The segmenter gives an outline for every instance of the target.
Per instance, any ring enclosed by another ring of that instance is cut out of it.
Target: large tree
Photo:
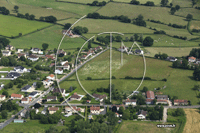
[[[49,44],[45,43],[42,44],[43,50],[46,50],[48,48]]]
[[[168,0],[161,0],[161,6],[165,7],[168,3]]]
[[[152,46],[154,41],[150,36],[147,36],[144,40],[143,42],[143,46]]]
[[[19,7],[15,5],[14,8],[14,9],[17,14]]]
[[[71,27],[71,23],[67,23],[64,25],[64,29],[69,29]]]
[[[189,14],[186,16],[186,20],[189,21],[191,21],[193,19],[193,15]]]

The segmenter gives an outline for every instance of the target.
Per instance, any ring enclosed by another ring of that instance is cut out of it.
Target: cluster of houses
[[[80,61],[81,59],[84,60],[88,59],[90,56],[94,55],[99,51],[104,49],[100,46],[94,48],[90,48],[87,52],[85,51],[80,52],[84,54],[84,55],[79,58]]]
[[[120,46],[118,50],[118,51],[122,52],[126,52],[130,54],[134,54],[133,53],[137,55],[143,55],[144,53],[144,51],[139,49],[136,49],[136,50],[132,52],[133,51],[127,51],[129,50],[128,47],[124,46]]]
[[[73,30],[64,30],[62,31],[63,35],[67,34],[66,35],[72,38],[80,37],[80,35],[75,34],[71,31]]]
[[[47,79],[42,81],[45,88],[47,88],[53,84],[55,82],[53,82],[55,79],[55,75],[53,74],[51,74],[45,78]]]

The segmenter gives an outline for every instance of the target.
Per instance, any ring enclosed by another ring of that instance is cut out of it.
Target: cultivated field
[[[185,113],[186,113],[186,117],[187,119],[186,124],[184,128],[183,133],[196,133],[200,132],[200,116],[199,109],[184,109]]]
[[[169,129],[171,128],[157,128],[156,124],[157,126],[157,124],[161,124],[163,123],[156,122],[152,122],[136,121],[138,122],[132,121],[125,121],[121,124],[123,124],[119,130],[118,129],[118,133],[126,132],[127,133],[133,133],[131,132],[138,133],[148,133],[146,132],[151,133],[169,133],[169,132],[174,130],[173,128]]]
[[[18,14],[14,11],[13,10],[15,5],[19,6],[19,13],[26,14],[24,13],[34,14],[36,18],[37,19],[38,19],[42,16],[48,16],[52,15],[56,17],[58,20],[63,19],[64,19],[77,16],[76,14],[71,13],[64,11],[52,9],[50,9],[39,7],[31,6],[29,5],[19,4],[14,0],[8,0],[10,1],[5,0],[1,0],[0,3],[0,5],[2,5],[6,7],[8,9],[9,9],[11,14],[17,15]]]
[[[141,14],[143,15],[145,20],[150,19],[156,20],[160,20],[162,22],[166,23],[186,25],[187,23],[187,21],[185,21],[185,18],[172,15],[170,15],[169,10],[170,12],[170,8],[162,7],[155,7],[139,6],[128,4],[114,3],[110,3],[103,7],[101,9],[97,11],[102,15],[108,16],[123,15],[127,16],[132,19],[137,17],[140,13]]]
[[[23,4],[30,5],[38,7],[43,7],[55,9],[69,12],[70,13],[74,13],[80,15],[85,15],[90,12],[93,12],[100,8],[101,7],[92,6],[77,4],[65,3],[61,2],[57,2],[54,0],[42,0],[38,1],[32,0],[27,1],[21,0],[12,0],[16,3],[19,4]]]
[[[60,42],[62,37],[63,37],[62,30],[63,27],[58,25],[54,25],[54,26],[48,28],[41,31],[24,36],[13,40],[12,39],[10,44],[16,47],[17,48],[29,48],[34,46],[35,47],[42,48],[42,44],[44,43],[48,43],[49,45],[49,49],[52,49],[57,48]],[[66,37],[66,39],[65,37],[61,46],[61,48],[66,49],[68,49],[80,47],[84,44],[85,41],[81,38],[72,38]],[[25,44],[27,45],[24,45]]]
[[[20,32],[21,33],[23,34],[21,35],[24,35],[31,32],[41,29],[45,27],[47,27],[53,24],[43,22],[33,21],[19,18],[11,16],[1,15],[0,16],[0,35],[7,36],[7,37],[18,36]]]

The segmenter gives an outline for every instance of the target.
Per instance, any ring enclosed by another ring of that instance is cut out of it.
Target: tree
[[[34,103],[34,108],[38,109],[39,108],[42,106],[38,103],[36,103],[35,105]]]
[[[46,133],[58,133],[59,132],[58,129],[55,128],[55,127],[51,127],[44,132]]]
[[[29,17],[30,20],[34,20],[35,19],[35,15],[31,14]]]
[[[15,5],[14,8],[14,9],[17,14],[19,7]]]
[[[64,29],[69,29],[71,27],[71,23],[68,23],[64,25]]]
[[[154,41],[150,36],[147,36],[144,40],[143,42],[143,46],[152,46]]]
[[[75,28],[74,26],[73,32],[74,32],[79,35],[82,35],[83,31],[83,28],[80,26],[76,26]]]
[[[188,61],[185,59],[183,59],[182,62],[181,67],[184,69],[188,69]]]
[[[57,19],[56,17],[52,16],[47,16],[46,18],[45,16],[45,21],[48,22],[52,23],[56,23]]]
[[[177,68],[179,63],[178,61],[174,61],[172,65],[173,68]]]
[[[179,5],[176,5],[175,8],[177,11],[181,8],[180,7]]]
[[[29,19],[29,13],[26,13],[25,16],[26,19]]]
[[[2,44],[4,48],[5,47],[8,45],[9,45],[10,42],[11,41],[6,38],[4,38],[0,37],[0,44]]]
[[[43,43],[42,46],[44,51],[48,48],[49,44],[45,43]]]
[[[122,117],[122,119],[126,120],[130,118],[130,113],[128,109],[124,111]]]
[[[2,94],[3,95],[7,96],[6,97],[6,99],[9,95],[7,91],[3,91]]]
[[[161,6],[164,7],[167,5],[168,1],[169,0],[161,0]]]
[[[191,21],[193,19],[193,15],[189,14],[186,16],[186,20],[189,21]]]
[[[118,119],[119,118],[115,117],[115,113],[110,111],[110,112],[107,113],[108,117],[107,122],[108,120],[109,125],[111,125],[115,126],[117,123]]]
[[[89,50],[92,46],[91,45],[91,41],[89,41],[88,44],[88,48]]]
[[[135,5],[139,5],[141,3],[139,1],[133,0],[129,3]]]
[[[118,35],[118,36],[115,37],[115,39],[117,42],[121,42],[122,41],[122,37]]]
[[[170,3],[170,7],[174,6],[172,5],[174,4]]]
[[[145,86],[144,85],[142,92],[145,92],[145,94],[148,90],[149,89]]]
[[[176,8],[174,7],[172,7],[170,11],[170,12],[173,16],[176,11]]]
[[[36,83],[36,87],[39,88],[44,84],[40,81],[39,81],[37,82]]]
[[[195,80],[200,81],[200,69],[195,69],[193,73],[193,76]]]
[[[135,41],[138,41],[139,35],[138,34],[134,34],[134,37]]]
[[[175,111],[174,116],[184,116],[185,114],[184,110],[181,108],[177,108]]]
[[[112,107],[112,112],[117,112],[117,107],[115,106]]]
[[[82,30],[83,33],[87,33],[89,31],[87,27],[83,27]]]
[[[40,21],[44,21],[45,19],[45,18],[41,16],[39,19]]]
[[[3,110],[1,113],[2,119],[7,119],[8,114],[6,110]]]

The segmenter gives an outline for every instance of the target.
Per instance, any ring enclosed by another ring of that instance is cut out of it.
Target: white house
[[[20,94],[11,94],[11,99],[22,99],[24,96]]]
[[[23,92],[31,92],[33,90],[32,86],[28,85],[24,86],[21,90]]]
[[[42,81],[44,86],[49,86],[54,83],[52,82],[54,81],[49,80],[51,79],[47,79]]]
[[[129,98],[125,100],[124,103],[126,105],[136,105],[137,100],[135,99],[129,99]]]
[[[173,62],[177,61],[177,58],[171,56],[167,57],[166,61],[167,60]]]
[[[63,74],[63,69],[59,68],[55,70],[55,74]]]
[[[90,108],[90,113],[93,114],[99,115],[100,113],[100,107],[98,106],[99,107],[95,106],[92,105]]]
[[[47,102],[50,101],[56,101],[57,100],[57,96],[48,96],[47,98]]]
[[[0,101],[2,101],[6,99],[6,96],[4,95],[0,95]]]
[[[19,49],[18,48],[17,53],[19,53],[23,52],[23,49]]]
[[[70,100],[77,100],[79,101],[83,98],[81,96],[77,95],[76,91],[70,98]]]
[[[103,102],[104,99],[107,99],[107,95],[103,94],[104,95],[96,94],[94,92],[93,97],[94,95],[95,99],[101,101],[99,102]]]
[[[142,50],[137,49],[133,52],[136,54],[143,55],[144,53],[144,51]]]
[[[140,110],[138,113],[138,119],[146,119],[147,113],[147,111]]]
[[[35,55],[31,55],[27,58],[32,61],[36,61],[40,58],[39,57]]]
[[[21,66],[18,66],[14,68],[14,72],[15,71],[19,73],[23,73],[28,71],[27,70],[26,68]]]
[[[121,46],[118,50],[122,52],[128,52],[128,47],[124,46]]]
[[[34,91],[35,92],[31,92],[29,95],[29,97],[34,98],[39,95],[38,92]]]
[[[188,62],[195,62],[196,60],[196,58],[192,56],[193,57],[188,57]]]
[[[57,110],[58,112],[59,108],[57,107],[49,107],[48,110],[49,110],[49,114],[53,114],[56,113]]]
[[[43,54],[43,50],[42,52],[41,49],[37,48],[33,48],[30,50],[32,53],[39,54]]]
[[[45,78],[52,80],[55,80],[55,78],[54,74],[50,74],[50,75]]]
[[[24,104],[28,104],[31,100],[33,98],[29,97],[25,97],[27,98],[22,98],[21,103]]]
[[[2,53],[3,56],[10,56],[11,55],[11,51],[5,50],[3,50]]]

